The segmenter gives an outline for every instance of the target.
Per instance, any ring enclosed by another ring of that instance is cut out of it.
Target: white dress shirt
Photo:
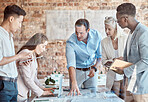
[[[113,80],[118,81],[122,80],[124,75],[123,74],[121,75],[117,73],[116,72],[115,79]],[[118,52],[118,50],[115,50],[115,58],[118,58],[119,57]]]
[[[13,40],[13,35],[8,33],[5,29],[0,26],[0,62],[3,58],[4,57],[10,57],[15,55],[15,52]],[[0,76],[10,77],[13,78],[17,77],[18,73],[17,72],[16,62],[14,61],[5,65],[0,66]]]
[[[127,55],[128,57],[130,47],[131,37],[132,39],[132,35],[131,32],[128,36],[127,43]]]

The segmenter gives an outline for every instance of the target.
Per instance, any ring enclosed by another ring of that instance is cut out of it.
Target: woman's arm
[[[32,89],[30,90],[34,92],[36,96],[41,96],[42,95],[44,91],[36,84],[33,77],[35,76],[32,76],[36,74],[33,74],[37,72],[31,73],[31,70],[35,69],[32,67],[31,66],[32,61],[28,66],[21,66],[21,68],[19,69],[21,73],[20,74],[22,78],[24,83],[26,86],[27,87],[30,89]]]

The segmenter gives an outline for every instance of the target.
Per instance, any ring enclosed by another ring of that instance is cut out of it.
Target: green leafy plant
[[[55,84],[55,80],[50,77],[51,78],[47,78],[45,82],[46,86],[47,84],[48,86],[50,81],[52,83]]]

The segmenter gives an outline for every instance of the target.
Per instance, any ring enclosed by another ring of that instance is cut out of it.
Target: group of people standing
[[[105,30],[107,37],[102,40],[101,35],[97,30],[91,29],[88,20],[84,19],[78,19],[75,24],[75,31],[66,42],[66,50],[67,66],[69,74],[70,84],[70,90],[69,95],[81,95],[81,89],[84,88],[90,89],[93,94],[97,91],[97,82],[98,68],[101,63],[105,66],[109,66],[113,63],[115,59],[119,59],[133,63],[133,65],[124,69],[116,67],[116,70],[114,71],[110,69],[107,73],[107,82],[106,86],[109,90],[114,92],[118,96],[123,99],[127,102],[148,102],[148,83],[145,82],[148,80],[148,50],[148,28],[139,22],[135,19],[136,11],[135,6],[131,3],[123,3],[117,7],[116,19],[112,17],[105,17],[104,26],[105,24]],[[47,95],[51,95],[53,88],[44,88],[39,82],[37,78],[37,67],[38,69],[37,57],[41,55],[46,49],[48,42],[47,37],[43,34],[38,33],[31,37],[25,45],[15,54],[14,46],[13,41],[13,33],[20,29],[22,24],[23,18],[26,14],[25,11],[16,5],[10,5],[5,8],[4,13],[4,19],[0,27],[0,90],[0,102],[11,102],[9,101],[17,102],[15,101],[21,102],[26,101],[29,90],[32,90],[36,96]],[[126,83],[125,79],[128,79],[127,87],[133,73],[135,67],[136,69],[136,81],[134,87],[137,91],[135,92],[129,92],[132,100],[127,100],[126,95],[127,90]],[[130,34],[124,34],[121,28],[130,28]]]
[[[71,95],[76,95],[74,94],[81,95],[80,89],[85,88],[89,89],[93,92],[96,92],[97,86],[97,81],[96,77],[98,73],[97,70],[99,65],[101,61],[104,66],[109,67],[113,63],[115,59],[120,59],[134,64],[126,68],[122,68],[116,67],[114,71],[110,69],[107,73],[107,77],[106,86],[109,90],[109,91],[113,91],[116,95],[125,100],[125,102],[148,102],[148,84],[146,83],[148,79],[148,73],[147,75],[148,69],[148,40],[146,40],[148,37],[148,28],[144,25],[137,21],[135,17],[136,13],[136,7],[131,3],[123,3],[117,7],[116,20],[112,17],[106,17],[104,22],[105,26],[105,30],[107,37],[102,40],[101,35],[98,31],[89,28],[89,22],[85,19],[80,19],[76,21],[75,26],[75,33],[71,35],[71,37],[67,40],[66,45],[66,49],[67,67],[69,72],[69,76],[71,85],[70,84],[71,89],[69,93]],[[132,77],[134,69],[136,69],[136,78],[133,84],[133,91],[127,91],[127,87],[128,87]],[[130,34],[124,34],[121,28],[127,28],[130,30]]]

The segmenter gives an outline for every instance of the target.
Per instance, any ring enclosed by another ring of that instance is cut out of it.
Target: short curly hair
[[[117,7],[117,13],[118,13],[122,15],[127,14],[127,15],[131,15],[131,16],[135,17],[136,13],[136,7],[131,3],[124,3],[120,5]]]

